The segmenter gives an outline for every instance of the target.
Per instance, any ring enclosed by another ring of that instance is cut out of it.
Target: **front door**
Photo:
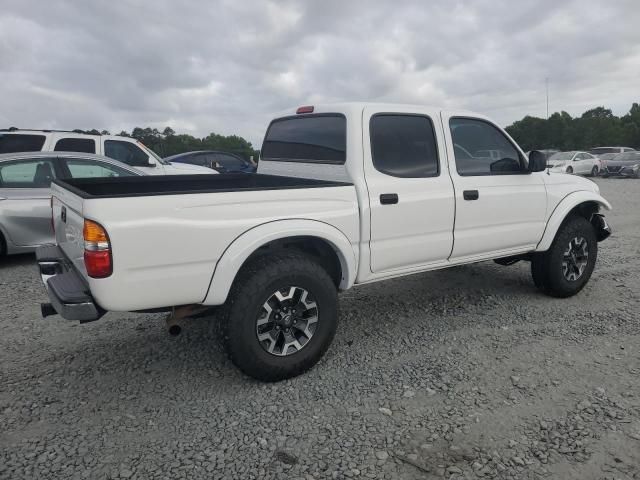
[[[442,114],[449,158],[455,160],[449,164],[455,188],[456,208],[452,261],[473,259],[534,249],[541,238],[545,227],[546,207],[546,190],[541,173],[529,173],[524,155],[503,131],[485,119]]]
[[[438,122],[438,112],[422,108],[409,109],[403,108],[402,112],[366,107],[363,113],[363,141],[365,178],[369,194],[371,223],[370,240],[370,269],[375,273],[396,271],[445,261],[450,254],[453,241],[454,202],[452,182],[447,170],[441,126]]]

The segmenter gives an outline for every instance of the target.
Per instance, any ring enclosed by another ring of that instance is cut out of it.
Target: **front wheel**
[[[599,170],[597,166],[594,166],[591,171],[591,176],[594,177],[598,176]]]
[[[594,269],[597,257],[597,241],[593,226],[584,217],[572,216],[566,220],[560,228],[551,246],[548,251],[535,254],[531,263],[531,272],[535,285],[546,294],[556,297],[567,297],[577,294],[587,283]]]
[[[302,253],[294,252],[284,252],[256,259],[241,271],[223,309],[223,333],[226,350],[232,362],[247,375],[262,381],[278,381],[299,375],[317,363],[327,350],[336,332],[338,311],[337,290],[328,272],[312,258]]]
[[[573,174],[573,168],[571,167],[567,167],[566,172],[568,174]]]

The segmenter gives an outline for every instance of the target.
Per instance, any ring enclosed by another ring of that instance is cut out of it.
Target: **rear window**
[[[339,114],[314,115],[282,118],[272,122],[267,132],[262,148],[261,159],[307,163],[319,163],[342,164],[346,161],[346,120],[344,116]]]
[[[67,151],[76,152],[91,153],[95,153],[95,142],[93,139],[73,138],[64,138],[59,140],[58,140],[55,146],[54,151]]]
[[[0,153],[28,152],[33,151],[41,151],[45,141],[45,135],[15,134],[0,133]]]

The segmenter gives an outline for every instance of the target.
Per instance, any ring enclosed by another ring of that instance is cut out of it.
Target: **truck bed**
[[[139,176],[129,177],[54,180],[54,183],[85,199],[98,198],[109,198],[208,193],[246,191],[275,190],[326,187],[349,186],[349,183],[261,174],[251,174],[240,173],[236,174],[204,175]]]

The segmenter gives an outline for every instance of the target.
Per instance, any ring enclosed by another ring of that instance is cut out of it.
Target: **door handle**
[[[476,200],[479,198],[479,194],[478,190],[467,190],[463,191],[463,198],[466,200]]]
[[[397,204],[399,200],[399,198],[397,194],[393,193],[389,193],[387,194],[381,194],[380,197],[380,203],[384,205],[393,204]]]

